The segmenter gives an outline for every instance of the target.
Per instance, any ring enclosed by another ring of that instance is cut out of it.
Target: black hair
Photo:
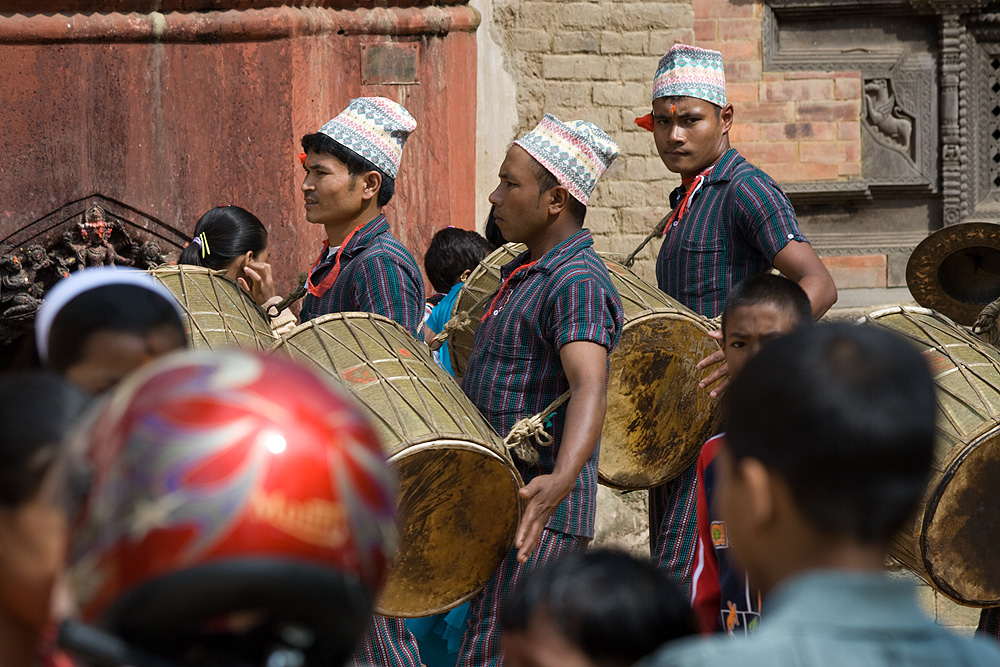
[[[796,329],[812,323],[812,308],[807,294],[797,283],[783,276],[767,273],[762,273],[748,277],[737,284],[727,296],[721,318],[721,326],[724,335],[726,330],[725,324],[728,315],[740,308],[767,304],[775,306],[791,315],[794,320],[793,324]]]
[[[344,164],[347,168],[348,173],[352,178],[351,187],[357,177],[372,171],[377,171],[381,176],[381,184],[376,200],[379,207],[385,207],[393,196],[395,189],[395,179],[387,174],[373,163],[337,142],[326,134],[320,133],[304,135],[301,141],[302,149],[307,152],[324,153],[331,155]]]
[[[491,206],[486,222],[484,233],[487,240],[490,245],[491,252],[507,243],[503,236],[501,231],[495,220],[495,206]]]
[[[677,586],[649,561],[637,559],[623,552],[606,549],[593,549],[568,555],[528,573],[508,600],[502,611],[501,624],[503,632],[526,632],[535,615],[541,612],[547,615],[565,638],[597,665],[630,665],[651,653],[666,641],[697,633],[697,625],[688,601]]]
[[[438,231],[432,238],[424,257],[424,268],[433,287],[437,292],[447,292],[456,284],[464,271],[474,269],[479,263],[491,251],[489,243],[483,236],[474,231],[450,227]]]
[[[732,382],[725,395],[726,442],[734,462],[749,456],[758,460],[788,485],[799,511],[816,529],[864,544],[886,544],[922,499],[933,456],[936,414],[935,387],[926,361],[914,346],[899,335],[878,327],[841,324],[819,324],[801,329],[765,346]]]
[[[539,189],[539,196],[552,189],[560,185],[556,177],[544,166],[532,157],[531,163],[533,171],[538,181]],[[567,210],[570,216],[582,227],[586,216],[587,208],[586,204],[579,201],[574,196],[570,195]]]
[[[87,342],[94,333],[101,331],[115,331],[133,333],[143,337],[162,328],[170,329],[177,333],[181,340],[185,340],[185,329],[175,305],[159,294],[139,285],[125,284],[110,284],[88,290],[71,299],[55,316],[51,325],[48,343],[48,365],[57,372],[63,373],[81,360]]]
[[[178,257],[178,264],[201,266],[216,270],[226,270],[235,259],[251,250],[256,257],[268,247],[268,233],[264,226],[256,216],[240,207],[231,205],[213,208],[207,212],[198,220],[193,235],[194,240],[204,233],[203,246],[195,241],[190,241]]]
[[[6,373],[0,377],[0,506],[10,509],[16,508],[37,496],[43,478],[58,454],[59,447],[65,440],[88,404],[89,396],[73,384],[54,373],[42,371]]]

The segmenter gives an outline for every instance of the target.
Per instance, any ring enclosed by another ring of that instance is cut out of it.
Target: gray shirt
[[[786,667],[1000,667],[1000,648],[981,638],[969,639],[956,635],[928,619],[918,608],[912,583],[880,574],[827,570],[810,572],[786,582],[764,600],[760,629],[746,640],[717,636],[710,639],[693,638],[667,644],[636,667]]]

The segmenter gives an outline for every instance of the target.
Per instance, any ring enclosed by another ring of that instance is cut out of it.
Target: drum
[[[196,349],[214,349],[233,346],[266,352],[273,344],[276,339],[272,334],[268,317],[258,305],[234,282],[227,278],[223,272],[190,265],[163,265],[147,271],[174,293],[186,316],[185,323],[189,345]]]
[[[503,443],[454,380],[435,364],[427,348],[393,320],[371,313],[337,313],[310,320],[278,339],[272,353],[288,356],[323,373],[356,398],[378,432],[400,480],[398,519],[401,540],[375,608],[380,614],[398,617],[420,617],[448,610],[467,600],[484,586],[511,548],[522,510],[517,491],[523,484]]]
[[[598,479],[607,486],[624,490],[652,488],[681,474],[697,457],[704,442],[716,432],[718,402],[697,386],[704,372],[694,369],[698,362],[720,348],[716,340],[707,335],[712,327],[701,317],[615,261],[602,256],[622,301],[626,320],[619,343],[609,359],[608,407],[602,433]],[[455,302],[453,315],[469,310],[466,326],[453,332],[448,339],[453,370],[464,373],[475,331],[488,299],[500,288],[500,268],[518,255],[524,247],[511,244],[491,253],[472,273]]]
[[[939,409],[935,461],[931,481],[917,513],[895,539],[891,555],[947,597],[966,606],[1000,606],[1000,574],[995,537],[1000,529],[1000,498],[996,490],[996,480],[1000,478],[1000,352],[975,338],[959,325],[932,310],[913,307],[895,307],[871,313],[860,321],[901,333],[923,352],[931,367],[936,382]]]

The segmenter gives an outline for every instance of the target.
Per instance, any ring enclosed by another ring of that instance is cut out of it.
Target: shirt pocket
[[[695,241],[686,239],[681,246],[682,260],[686,277],[682,291],[689,302],[699,302],[704,303],[722,300],[728,291],[728,275],[731,270],[729,258],[729,243],[725,238],[717,237],[711,239]]]

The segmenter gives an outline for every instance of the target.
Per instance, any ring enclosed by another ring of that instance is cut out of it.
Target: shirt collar
[[[706,176],[705,183],[709,184],[727,181],[731,179],[731,173],[740,154],[734,148],[730,148],[722,154]],[[685,193],[684,185],[680,185],[670,192],[669,199],[671,208],[676,207]]]
[[[389,227],[385,214],[381,214],[362,226],[343,247],[342,256],[351,256],[369,246],[378,235],[388,231]]]
[[[533,264],[526,272],[538,271],[549,272],[568,260],[578,251],[593,245],[593,239],[589,229],[584,228],[563,241],[549,251]],[[529,262],[530,252],[526,249],[522,254],[502,268],[502,275],[505,279],[515,269]]]

